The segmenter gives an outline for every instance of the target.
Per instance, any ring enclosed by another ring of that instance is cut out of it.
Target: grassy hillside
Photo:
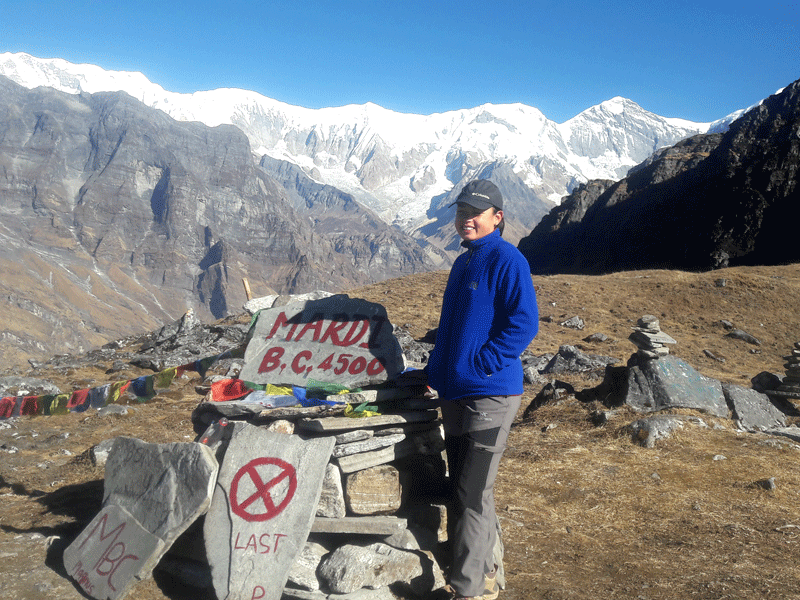
[[[594,426],[591,413],[603,406],[569,397],[541,407],[523,421],[522,412],[543,386],[527,387],[497,483],[497,502],[505,535],[508,588],[500,597],[508,600],[639,599],[656,600],[797,599],[800,573],[796,558],[800,541],[800,445],[787,439],[737,431],[732,421],[699,415],[707,426],[688,425],[650,450],[633,443],[623,428],[640,415],[621,409],[604,425]],[[707,376],[746,386],[761,371],[783,372],[783,358],[800,338],[800,266],[737,268],[705,273],[643,271],[597,276],[535,277],[542,328],[529,349],[536,354],[555,353],[562,344],[578,345],[587,353],[615,356],[622,365],[636,348],[626,339],[637,318],[648,313],[659,317],[662,329],[679,343],[670,350]],[[56,560],[47,561],[44,538],[53,534],[68,541],[99,506],[102,469],[92,465],[84,451],[107,438],[124,435],[160,442],[193,439],[189,414],[198,401],[196,374],[147,404],[134,406],[128,415],[100,417],[94,412],[0,422],[0,556],[26,558],[24,571],[16,559],[0,563],[0,597],[81,599]],[[440,271],[383,282],[349,293],[386,305],[392,323],[408,328],[417,339],[436,326],[446,273]],[[62,388],[98,385],[121,377],[107,372],[109,364],[48,373]],[[138,585],[130,596],[143,600],[198,598],[161,577]],[[758,346],[725,337],[724,319],[762,341]],[[560,375],[579,391],[597,386],[599,379]],[[583,332],[562,327],[558,323],[577,314],[587,323]],[[597,331],[610,337],[605,343],[589,344],[582,339]],[[765,490],[757,482],[774,476],[775,490]]]

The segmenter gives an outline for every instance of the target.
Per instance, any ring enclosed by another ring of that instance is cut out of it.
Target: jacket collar
[[[501,238],[500,231],[496,228],[493,232],[479,239],[471,241],[462,241],[460,245],[465,248],[471,250],[475,250],[487,245],[494,244],[498,242]]]

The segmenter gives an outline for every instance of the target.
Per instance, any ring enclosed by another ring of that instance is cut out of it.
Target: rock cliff
[[[624,270],[652,268],[703,270],[726,266],[783,264],[800,261],[800,251],[794,241],[794,213],[800,200],[797,171],[800,166],[800,80],[772,96],[733,123],[725,134],[698,135],[658,152],[616,183],[605,180],[590,181],[573,191],[562,204],[551,211],[519,245],[535,273],[579,273],[592,274]]]
[[[203,318],[220,317],[239,310],[246,298],[241,279],[247,276],[255,295],[329,289],[337,290],[435,267],[422,250],[403,234],[376,229],[372,236],[336,233],[327,225],[334,214],[349,226],[370,216],[356,204],[328,210],[328,221],[309,219],[294,208],[287,192],[256,164],[247,137],[233,125],[210,127],[194,122],[177,122],[159,110],[149,108],[122,92],[71,95],[44,88],[28,90],[0,76],[0,261],[3,271],[0,292],[4,307],[0,328],[3,343],[0,355],[6,362],[46,352],[74,351],[174,319],[191,307]]]

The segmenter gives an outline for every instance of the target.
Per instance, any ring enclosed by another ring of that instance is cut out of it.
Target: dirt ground
[[[540,408],[523,420],[522,411],[542,387],[528,385],[499,475],[495,493],[504,531],[508,585],[500,597],[510,600],[624,599],[639,600],[800,599],[800,474],[797,468],[800,446],[788,439],[738,431],[732,421],[684,411],[701,417],[706,426],[689,425],[649,450],[633,443],[621,430],[639,415],[619,409],[608,423],[595,427],[591,417],[600,405],[571,396]],[[671,351],[707,376],[746,386],[761,371],[783,373],[783,358],[800,338],[800,264],[779,267],[737,268],[705,273],[642,271],[593,277],[563,276],[535,277],[542,328],[529,349],[535,354],[555,353],[561,344],[574,344],[587,353],[613,356],[623,365],[635,348],[627,338],[637,318],[647,313],[659,317],[662,329],[678,341]],[[197,374],[190,374],[147,404],[130,406],[127,415],[99,416],[96,412],[0,421],[0,599],[83,598],[64,573],[60,562],[62,550],[101,507],[103,468],[93,465],[87,450],[107,438],[126,435],[152,442],[188,441],[195,438],[189,415],[199,400]],[[419,338],[436,325],[446,273],[430,273],[375,284],[349,294],[385,304],[391,320]],[[143,374],[135,370],[109,375],[102,364],[90,369],[51,373],[49,378],[64,389],[93,386]],[[145,600],[205,598],[199,590],[175,585],[162,575],[137,585],[128,597]],[[725,337],[722,319],[760,339],[760,346]],[[559,375],[579,391],[596,388],[599,378]],[[558,324],[576,314],[587,324],[580,332]],[[582,339],[597,332],[608,335],[606,342],[589,344]],[[756,482],[774,477],[775,489],[765,489]]]

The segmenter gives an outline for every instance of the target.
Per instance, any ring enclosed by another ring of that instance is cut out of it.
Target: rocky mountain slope
[[[521,251],[527,256],[533,273],[599,273],[640,268],[707,269],[731,265],[783,264],[800,261],[800,251],[796,243],[794,213],[800,203],[798,175],[800,168],[800,80],[770,97],[730,125],[728,132],[695,136],[658,152],[619,181],[595,180],[579,187],[518,244]]]
[[[505,236],[512,242],[524,237],[565,192],[590,176],[617,177],[662,146],[710,126],[659,117],[622,98],[611,99],[562,124],[551,123],[538,110],[521,105],[483,107],[430,116],[396,114],[373,105],[314,111],[286,105],[243,90],[220,90],[187,95],[168,93],[139,74],[107,72],[92,66],[6,54],[0,56],[0,70],[22,86],[0,76],[0,221],[3,313],[0,319],[1,358],[8,363],[87,348],[140,327],[162,325],[192,307],[202,317],[220,317],[242,305],[246,294],[240,280],[248,278],[255,294],[306,291],[319,288],[336,290],[411,273],[446,268],[459,247],[448,206],[468,178],[492,178],[505,193],[508,222]]]
[[[576,185],[593,178],[617,179],[655,151],[694,134],[725,127],[726,119],[711,124],[661,117],[620,96],[590,108],[561,124],[549,120],[538,109],[520,104],[491,105],[430,115],[398,114],[372,104],[314,110],[288,105],[245,90],[224,89],[184,94],[168,92],[139,73],[105,71],[93,65],[75,65],[59,59],[41,59],[22,53],[0,55],[0,73],[27,87],[43,85],[75,94],[122,90],[181,121],[199,121],[211,126],[233,123],[247,135],[255,153],[295,164],[316,182],[338,188],[375,212],[377,216],[428,243],[444,249],[452,242],[447,221],[441,216],[453,190],[458,190],[470,179],[500,172],[506,174],[497,182],[508,198],[509,239],[515,243]]]
[[[121,92],[73,95],[44,88],[28,90],[0,76],[0,262],[2,266],[2,359],[5,363],[52,352],[76,351],[137,329],[169,322],[191,307],[202,317],[219,317],[239,309],[246,298],[241,278],[248,278],[255,294],[343,288],[437,267],[423,249],[414,241],[350,199],[339,206],[303,207],[302,213],[294,207],[288,193],[255,162],[247,136],[231,125],[211,127],[195,122],[179,122]],[[335,228],[329,220],[334,215],[341,223]]]

